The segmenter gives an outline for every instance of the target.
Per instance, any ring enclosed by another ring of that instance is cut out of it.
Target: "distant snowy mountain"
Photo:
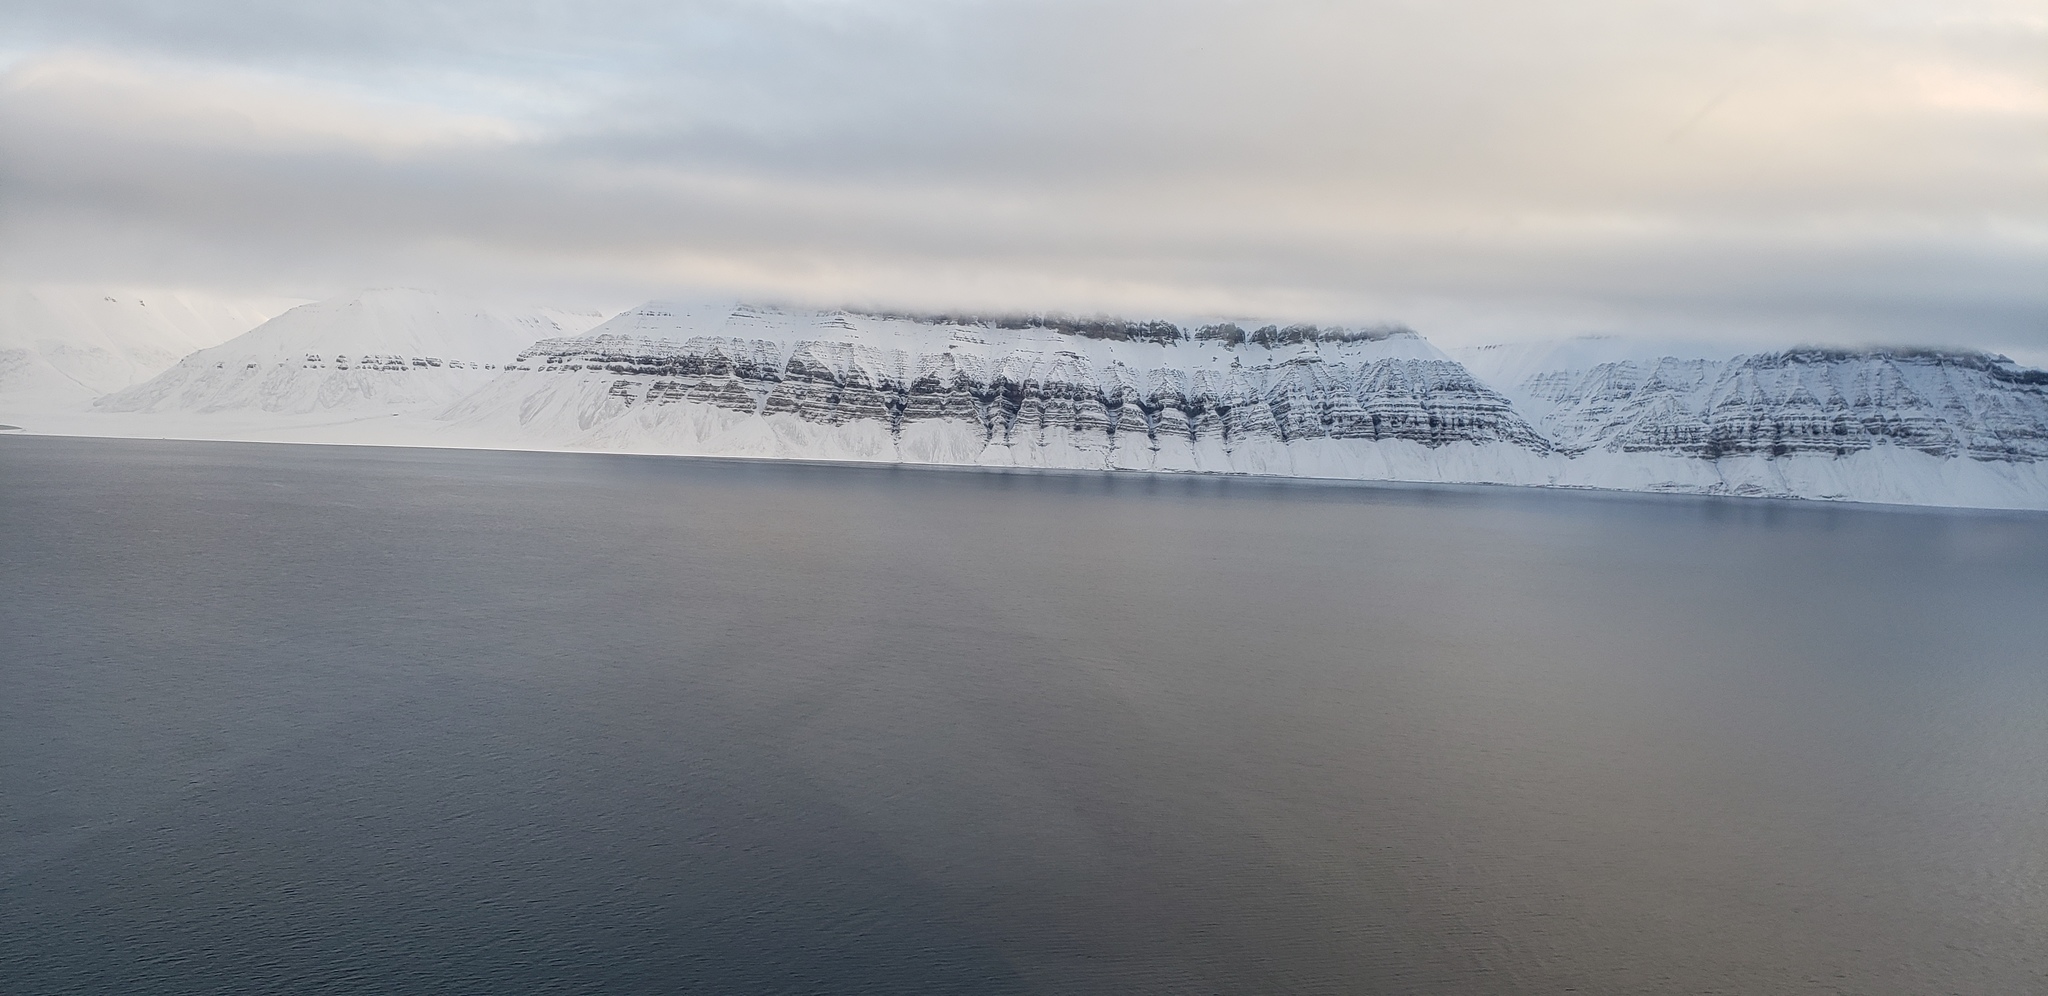
[[[0,409],[31,409],[83,405],[99,395],[129,387],[162,372],[193,351],[220,343],[264,322],[293,303],[285,300],[224,298],[188,292],[162,291],[115,291],[73,286],[0,286]]]
[[[538,309],[499,309],[417,289],[383,289],[297,307],[226,343],[196,352],[150,381],[99,399],[96,406],[106,412],[205,413],[245,410],[279,413],[388,413],[449,404],[488,381],[493,372],[535,340],[585,330],[602,318]]]
[[[295,309],[230,342],[196,352],[156,378],[102,398],[95,413],[33,431],[559,449],[986,466],[1237,473],[1353,479],[1484,483],[2048,509],[2048,374],[1993,355],[1955,350],[1787,350],[1733,354],[1722,348],[1597,339],[1440,351],[1406,328],[1235,322],[904,315],[650,304],[599,324],[598,316],[484,307],[418,291],[378,291]]]
[[[2020,368],[2002,356],[1955,350],[1804,350],[1738,356],[1727,361],[1663,359],[1648,363],[1612,362],[1583,371],[1552,371],[1531,376],[1518,389],[1552,441],[1567,454],[1592,451],[1665,452],[1710,460],[1732,455],[1847,454],[1892,445],[1938,457],[2000,462],[2048,461],[2048,372]]]
[[[1595,340],[1463,350],[1466,360],[1514,403],[1567,461],[1558,482],[1622,488],[1950,504],[2048,507],[2048,372],[2020,367],[2005,357],[1965,350],[1813,348],[1712,357],[1707,348],[1673,351],[1667,345]]]

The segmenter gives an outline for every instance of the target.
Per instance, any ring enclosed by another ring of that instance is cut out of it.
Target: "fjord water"
[[[2048,517],[1714,499],[1106,475],[994,474],[605,456],[7,437],[0,445],[0,969],[6,992],[747,992],[2016,993],[2048,991]]]

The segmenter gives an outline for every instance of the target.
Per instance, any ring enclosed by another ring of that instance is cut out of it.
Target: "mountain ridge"
[[[501,361],[410,355],[386,370],[362,347],[400,342],[349,332],[333,317],[314,340],[277,331],[349,309],[331,302],[274,319],[272,331],[198,353],[150,383],[102,398],[99,411],[205,433],[209,424],[249,436],[967,465],[1261,474],[2048,508],[2048,374],[1981,351],[1931,348],[1855,349],[1804,347],[1712,357],[1603,360],[1582,348],[1481,356],[1479,373],[1401,325],[1346,326],[1100,317],[931,315],[652,302],[579,330],[534,311],[487,328]],[[443,321],[439,339],[401,341],[422,350],[464,340],[466,319]],[[317,339],[330,352],[291,354]],[[450,306],[406,305],[447,316]]]

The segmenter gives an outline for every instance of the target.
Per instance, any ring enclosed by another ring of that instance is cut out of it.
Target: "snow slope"
[[[82,406],[98,396],[137,384],[173,366],[179,358],[247,331],[296,303],[284,299],[226,298],[190,292],[111,290],[79,287],[0,285],[0,413],[12,417],[25,411]]]
[[[339,415],[386,414],[446,406],[489,380],[491,373],[536,339],[586,329],[600,318],[536,309],[494,308],[430,292],[408,289],[383,289],[297,307],[226,343],[195,352],[150,381],[103,397],[95,403],[101,411],[206,414],[243,410],[292,415]]]

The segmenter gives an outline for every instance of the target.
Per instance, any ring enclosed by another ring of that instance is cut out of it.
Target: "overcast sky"
[[[7,0],[0,21],[0,262],[16,280],[142,284],[315,297],[366,285],[407,284],[576,304],[715,293],[826,304],[1404,320],[1448,344],[1594,331],[1832,342],[1959,342],[2048,357],[2048,5],[2039,0],[1302,2],[914,0],[508,3]]]

